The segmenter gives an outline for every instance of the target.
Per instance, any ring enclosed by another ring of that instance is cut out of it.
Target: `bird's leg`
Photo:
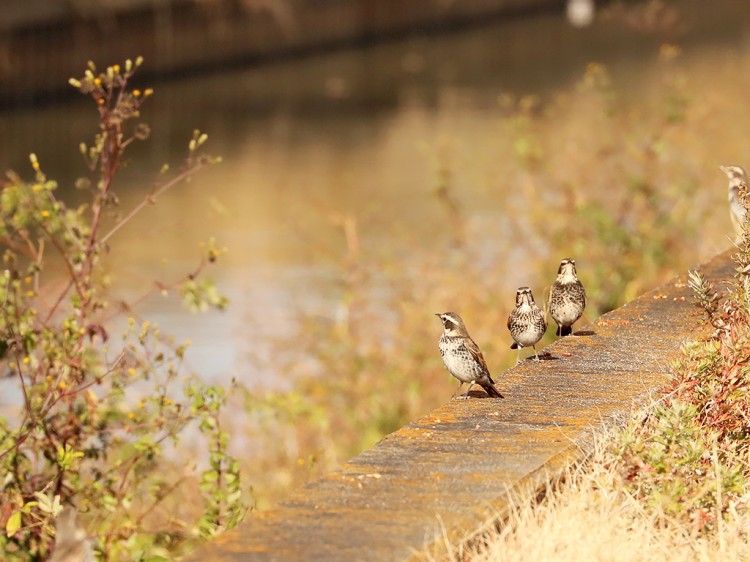
[[[521,358],[520,358],[522,346],[518,345],[517,349],[518,349],[517,357],[517,361],[516,365],[519,365],[521,362]]]
[[[451,399],[452,400],[456,398],[460,390],[464,383],[465,382],[461,381],[460,382],[458,387],[452,396]]]
[[[469,384],[469,386],[464,396],[467,398],[469,398],[469,393],[471,389],[475,384],[475,381],[471,381]]]
[[[538,361],[540,360],[534,345],[532,347],[534,351],[535,355],[535,360]]]

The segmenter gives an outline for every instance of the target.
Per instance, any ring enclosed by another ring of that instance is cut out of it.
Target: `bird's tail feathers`
[[[517,342],[513,342],[515,343],[511,344],[510,349],[518,349],[519,347],[518,343]]]
[[[490,397],[497,398],[504,398],[504,397],[497,389],[493,384],[487,383],[489,384],[485,384],[481,385],[482,387],[487,393]]]

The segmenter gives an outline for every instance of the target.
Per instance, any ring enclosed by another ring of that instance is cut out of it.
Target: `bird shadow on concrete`
[[[589,336],[596,335],[596,332],[592,330],[579,330],[581,331],[574,332],[572,335],[577,337],[582,336]]]
[[[491,397],[484,391],[480,389],[480,390],[471,390],[468,396],[469,399],[489,399],[493,398]]]

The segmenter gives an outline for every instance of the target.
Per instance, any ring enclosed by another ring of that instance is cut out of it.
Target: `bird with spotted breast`
[[[508,319],[507,326],[514,341],[510,349],[518,349],[517,364],[520,363],[521,347],[533,347],[535,359],[539,359],[535,346],[543,336],[547,327],[545,316],[535,303],[530,287],[518,287],[516,294],[516,305]]]
[[[502,394],[496,389],[495,384],[490,374],[484,358],[478,346],[471,338],[461,317],[455,312],[435,313],[441,320],[444,330],[439,340],[439,348],[445,367],[460,383],[453,397],[455,397],[465,382],[470,384],[463,397],[468,399],[471,388],[474,384],[480,385],[491,398],[503,398]]]
[[[742,167],[734,165],[719,167],[726,174],[729,181],[728,188],[728,198],[730,209],[730,217],[732,221],[734,229],[738,236],[742,236],[743,232],[743,224],[745,219],[746,209],[743,203],[743,199],[747,192],[748,186],[746,173]]]
[[[582,315],[586,305],[586,292],[576,273],[575,260],[568,258],[561,260],[556,279],[551,288],[549,302],[549,313],[558,325],[557,336],[566,336],[571,334],[573,325]]]

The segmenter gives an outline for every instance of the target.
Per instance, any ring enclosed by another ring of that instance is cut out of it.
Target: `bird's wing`
[[[742,205],[740,201],[738,196],[734,196],[736,197],[730,199],[730,208],[733,215],[740,225],[744,218],[745,213],[745,209]]]
[[[482,368],[485,373],[489,376],[489,371],[484,358],[477,344],[470,338],[466,338],[466,347],[472,356],[479,364]]]

